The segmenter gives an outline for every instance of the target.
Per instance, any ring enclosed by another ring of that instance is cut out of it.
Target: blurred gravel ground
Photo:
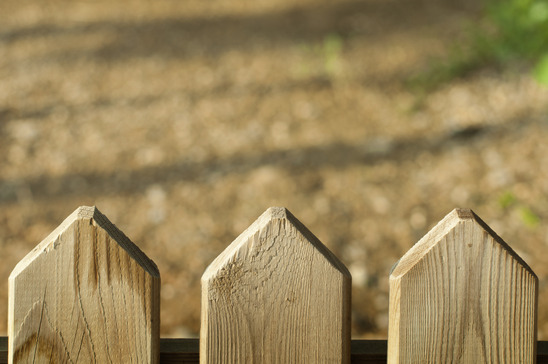
[[[529,263],[540,279],[539,338],[548,340],[548,91],[539,87],[524,72],[483,72],[447,85],[430,95],[419,110],[414,107],[417,97],[404,86],[406,77],[428,66],[431,59],[442,55],[478,13],[474,2],[425,1],[300,1],[298,6],[288,0],[256,1],[30,1],[1,0],[0,5],[0,254],[0,331],[6,333],[8,275],[17,262],[79,205],[96,205],[157,263],[162,273],[162,336],[196,335],[199,328],[200,277],[206,266],[269,206],[286,206],[348,266],[353,276],[353,329],[355,337],[387,337],[388,276],[391,266],[435,224],[455,207],[471,207]]]

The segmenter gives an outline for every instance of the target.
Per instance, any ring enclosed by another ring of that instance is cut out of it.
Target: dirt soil
[[[162,274],[161,331],[163,336],[193,336],[199,331],[200,278],[207,265],[269,206],[285,206],[342,260],[353,274],[353,337],[387,337],[388,279],[390,268],[418,239],[455,207],[472,207],[532,268],[540,279],[539,338],[548,340],[548,90],[537,85],[524,70],[498,72],[487,70],[442,86],[417,106],[417,96],[404,85],[407,77],[428,67],[433,58],[443,56],[479,13],[474,1],[425,0],[303,1],[190,0],[68,1],[1,0],[0,5],[0,257],[0,332],[5,336],[7,317],[7,277],[17,262],[80,205],[95,205],[157,263]]]

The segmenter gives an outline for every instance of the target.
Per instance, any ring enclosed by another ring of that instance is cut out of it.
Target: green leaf
[[[548,19],[548,4],[547,2],[537,1],[530,6],[529,13],[528,15],[532,22],[536,24],[539,24],[547,21]]]
[[[536,65],[533,72],[535,79],[540,83],[544,85],[548,86],[548,54],[545,54]]]
[[[510,191],[506,191],[499,197],[498,202],[501,208],[504,209],[508,208],[516,202],[516,196]]]
[[[522,220],[525,225],[531,228],[533,228],[537,227],[540,223],[540,217],[528,207],[524,206],[519,209],[520,216]]]

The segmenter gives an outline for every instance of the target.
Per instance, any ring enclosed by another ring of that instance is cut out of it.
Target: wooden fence
[[[471,210],[454,210],[403,256],[390,274],[389,340],[351,340],[351,276],[346,268],[309,230],[284,208],[270,208],[213,261],[202,276],[202,313],[200,339],[159,339],[160,274],[156,265],[114,225],[94,207],[80,207],[18,264],[9,277],[8,338],[0,338],[0,362],[27,363],[349,363],[548,363],[548,342],[537,342],[538,278],[525,262]]]

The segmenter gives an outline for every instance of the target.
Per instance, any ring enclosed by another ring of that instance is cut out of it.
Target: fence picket
[[[9,363],[31,362],[36,363],[159,363],[159,306],[160,276],[156,265],[94,207],[80,207],[72,214],[17,265],[9,277],[8,349]]]
[[[200,340],[200,363],[350,363],[350,303],[351,277],[345,266],[305,227],[286,208],[270,208],[213,261],[202,276],[202,324]]]
[[[456,209],[448,215],[422,239],[405,254],[390,275],[390,300],[388,354],[388,363],[536,363],[536,354],[538,279],[525,262],[472,211]]]

